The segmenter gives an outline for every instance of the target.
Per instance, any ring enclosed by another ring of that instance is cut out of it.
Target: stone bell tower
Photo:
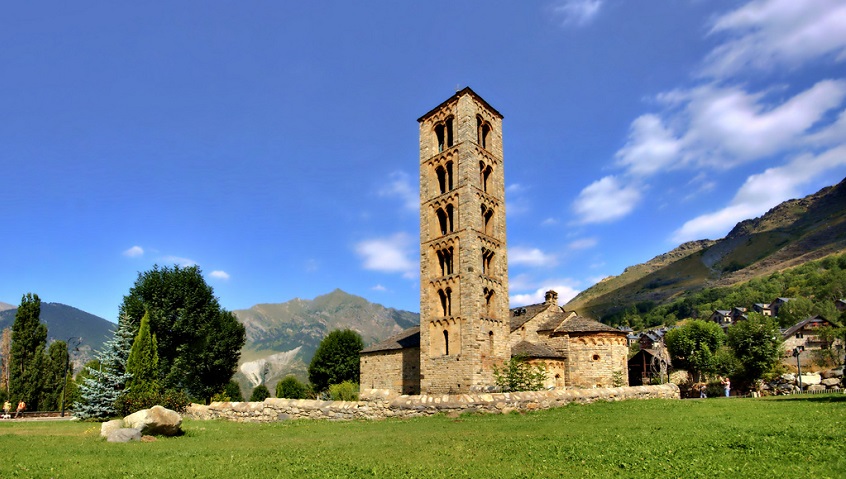
[[[502,139],[502,115],[470,88],[466,87],[420,118],[421,277],[420,334],[420,384],[422,393],[462,393],[494,384],[493,367],[510,359],[508,287],[506,248],[505,198]]]

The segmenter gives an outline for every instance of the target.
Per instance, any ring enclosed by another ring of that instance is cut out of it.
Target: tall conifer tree
[[[96,368],[87,367],[88,376],[79,387],[80,400],[74,404],[74,410],[77,416],[83,418],[107,418],[116,415],[115,403],[124,390],[126,383],[130,376],[126,371],[126,364],[133,340],[134,334],[133,328],[130,322],[122,317],[112,338],[103,345],[103,349],[96,355],[100,366]]]
[[[45,354],[47,331],[46,326],[40,322],[40,308],[41,302],[39,296],[28,292],[23,298],[17,310],[12,329],[10,372],[10,396],[13,401],[25,400],[28,410],[37,410],[43,387],[44,366],[46,361]]]
[[[140,393],[160,393],[160,387],[158,381],[158,356],[155,335],[151,334],[149,313],[145,313],[141,321],[138,332],[133,343],[128,357],[126,369],[131,376],[126,384],[133,394]]]

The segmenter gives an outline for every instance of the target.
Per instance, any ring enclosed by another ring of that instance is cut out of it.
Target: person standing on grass
[[[25,402],[21,399],[18,404],[17,406],[15,418],[17,419],[21,413],[25,410],[26,406]]]
[[[11,404],[7,399],[4,403],[3,408],[3,413],[4,417],[9,417],[9,413],[11,408]]]
[[[725,392],[725,397],[729,397],[730,395],[730,380],[727,376],[726,378],[721,378],[721,384],[723,385]]]

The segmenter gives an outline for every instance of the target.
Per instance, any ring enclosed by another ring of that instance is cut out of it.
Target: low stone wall
[[[294,419],[325,419],[334,420],[406,418],[439,414],[484,413],[506,413],[517,410],[526,411],[558,407],[573,403],[588,403],[596,401],[614,401],[634,399],[679,399],[679,388],[673,384],[666,385],[587,389],[573,389],[546,391],[510,393],[478,393],[454,395],[432,395],[400,396],[385,390],[370,390],[362,393],[362,400],[353,402],[338,401],[300,400],[269,398],[261,402],[217,402],[207,405],[191,404],[184,417],[203,420],[212,419],[224,419],[243,422],[270,422]]]

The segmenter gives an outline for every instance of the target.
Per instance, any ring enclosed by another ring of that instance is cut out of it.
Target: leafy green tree
[[[65,375],[69,362],[69,356],[66,341],[53,341],[49,347],[44,372],[44,387],[40,404],[41,409],[46,410],[57,410],[61,409],[61,396],[64,391],[66,379]]]
[[[684,325],[670,330],[664,336],[665,343],[675,368],[688,370],[697,380],[701,380],[701,375],[715,372],[716,365],[715,354],[725,340],[725,334],[720,326],[715,323],[698,320],[692,320]]]
[[[149,314],[145,314],[142,318],[138,332],[133,342],[127,362],[127,371],[131,376],[127,383],[128,390],[133,393],[147,392],[152,393],[160,393],[160,388],[158,380],[158,356],[155,335],[151,334]]]
[[[290,374],[277,383],[276,388],[276,398],[301,399],[305,399],[307,394],[307,386],[298,380],[298,379]]]
[[[38,410],[44,386],[44,375],[46,363],[45,350],[46,346],[47,330],[46,326],[40,322],[40,308],[41,302],[39,296],[28,292],[23,298],[17,310],[12,329],[10,372],[10,396],[14,401],[22,400],[26,403],[29,410]]]
[[[184,268],[176,265],[172,268],[155,266],[152,270],[141,273],[120,307],[121,316],[126,316],[137,327],[145,313],[149,313],[151,333],[156,336],[159,359],[159,381],[165,389],[185,389],[191,396],[207,399],[224,388],[235,372],[242,347],[245,341],[245,330],[232,313],[221,307],[211,288],[204,280],[200,269],[195,266]]]
[[[339,384],[346,381],[358,383],[360,372],[359,354],[363,348],[363,340],[358,333],[349,329],[331,331],[320,343],[310,363],[308,370],[309,380],[316,391],[326,391],[330,384]]]
[[[733,378],[743,386],[750,387],[777,364],[782,356],[782,337],[777,322],[771,317],[755,313],[750,313],[747,320],[738,322],[729,328],[727,344],[733,350],[741,368]]]
[[[535,391],[543,389],[546,378],[546,367],[542,364],[538,364],[534,365],[530,364],[525,356],[516,355],[512,357],[500,367],[495,365],[493,369],[496,385],[500,387],[503,392],[528,391]]]
[[[349,381],[344,381],[337,384],[331,384],[329,387],[329,396],[332,401],[357,401],[359,397],[359,385],[357,382]]]
[[[226,385],[223,390],[225,395],[230,398],[230,401],[239,402],[244,401],[240,386],[236,381],[230,380]]]
[[[250,399],[251,402],[258,402],[263,401],[267,398],[270,397],[270,393],[268,389],[265,384],[260,384],[253,389]]]
[[[809,299],[802,297],[798,297],[790,300],[779,308],[777,322],[782,327],[789,327],[814,315],[814,303]]]

